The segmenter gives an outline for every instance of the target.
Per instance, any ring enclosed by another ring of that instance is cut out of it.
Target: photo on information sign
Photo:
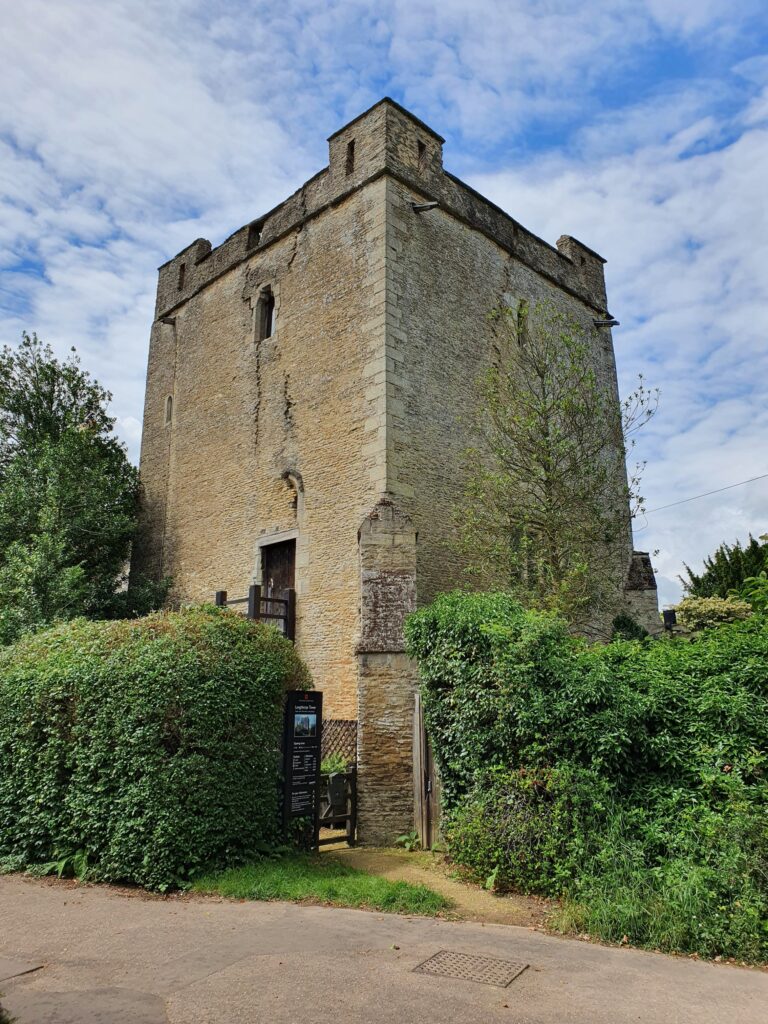
[[[316,714],[312,714],[296,713],[294,717],[294,736],[301,737],[311,737],[316,735]]]

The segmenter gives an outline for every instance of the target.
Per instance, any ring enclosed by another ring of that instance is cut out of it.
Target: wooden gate
[[[317,846],[336,843],[345,838],[349,846],[355,846],[357,815],[357,720],[328,719],[323,721],[322,734],[322,760],[337,755],[346,763],[346,770],[329,773],[321,773],[321,787],[319,827],[330,831],[322,837],[318,837]],[[335,829],[340,825],[345,825],[345,832],[333,834],[330,830]]]
[[[440,782],[431,747],[424,725],[423,712],[420,694],[415,694],[413,733],[414,765],[414,828],[418,833],[423,849],[430,849],[440,841],[440,814],[441,792]]]

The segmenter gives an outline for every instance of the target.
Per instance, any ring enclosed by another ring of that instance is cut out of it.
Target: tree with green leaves
[[[138,475],[113,432],[114,421],[106,409],[112,396],[83,370],[74,352],[62,362],[34,335],[24,334],[18,348],[5,347],[0,354],[0,643],[12,642],[22,634],[57,620],[84,615],[96,619],[144,613],[164,598],[165,587],[138,586],[139,601],[126,592],[126,570],[137,517]]]
[[[768,571],[764,570],[757,575],[748,577],[744,580],[740,589],[733,592],[732,596],[737,596],[748,603],[756,613],[768,616]]]
[[[686,563],[685,568],[686,576],[678,577],[687,594],[696,597],[715,597],[727,598],[732,591],[740,592],[745,580],[751,577],[759,577],[761,572],[768,569],[768,535],[761,535],[758,540],[750,534],[748,543],[744,546],[738,539],[734,545],[722,543],[715,552],[704,560],[704,571],[697,575]]]
[[[658,392],[647,389],[641,378],[638,388],[619,407],[612,375],[602,372],[595,356],[597,338],[552,305],[540,304],[531,309],[522,301],[514,307],[505,306],[491,314],[499,335],[500,360],[481,380],[476,428],[480,442],[467,453],[467,483],[463,501],[456,513],[460,549],[469,571],[482,586],[504,584],[526,607],[556,610],[578,629],[613,616],[631,551],[630,507],[643,507],[638,489],[641,466],[627,479],[625,456],[634,443],[628,436],[650,419],[657,406]]]

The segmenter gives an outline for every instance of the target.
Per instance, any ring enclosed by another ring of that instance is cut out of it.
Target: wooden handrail
[[[260,584],[252,584],[249,588],[248,597],[229,599],[227,590],[216,590],[214,597],[215,606],[224,607],[237,604],[247,604],[247,618],[254,621],[265,619],[281,620],[284,624],[284,636],[295,642],[296,602],[295,590],[288,589],[286,598],[262,595]],[[262,605],[277,604],[284,608],[284,612],[280,613],[262,611]]]

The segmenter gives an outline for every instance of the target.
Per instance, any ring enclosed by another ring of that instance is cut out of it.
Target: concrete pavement
[[[166,900],[126,894],[104,887],[52,885],[17,875],[0,878],[0,1001],[20,1024],[285,1024],[357,1023],[402,1024],[425,1019],[441,1024],[621,1024],[641,1021],[645,1024],[764,1024],[768,1018],[768,973],[559,939],[526,928],[453,922],[276,903],[244,903],[192,898]],[[415,973],[413,968],[442,949],[519,961],[531,965],[507,988]]]

